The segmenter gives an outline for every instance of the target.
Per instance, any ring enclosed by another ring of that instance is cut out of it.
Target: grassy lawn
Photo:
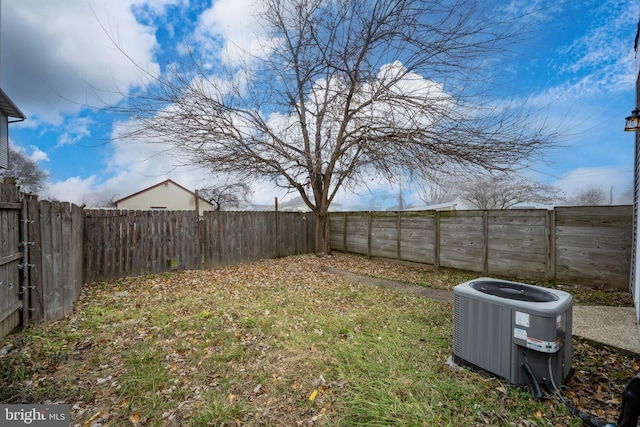
[[[434,272],[366,260],[360,257],[337,254],[331,257],[298,256],[249,264],[87,284],[72,316],[60,322],[25,329],[0,340],[1,402],[5,403],[70,403],[74,425],[147,426],[269,426],[325,425],[332,426],[469,426],[480,425],[535,426],[580,425],[555,398],[540,403],[531,400],[527,391],[516,389],[495,379],[465,370],[454,370],[446,364],[452,344],[452,305],[373,286],[354,283],[342,277],[323,272],[325,265],[356,273],[448,289],[473,277],[462,273]],[[585,377],[613,352],[599,348],[594,352],[577,342],[574,368]],[[624,386],[636,361],[632,356],[615,354],[620,386]],[[578,404],[591,397],[574,392],[570,397]],[[613,396],[620,390],[603,390]]]

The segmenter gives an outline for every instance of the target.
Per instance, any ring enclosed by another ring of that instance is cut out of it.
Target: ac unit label
[[[559,350],[560,346],[559,341],[550,342],[529,337],[525,340],[527,341],[527,348],[541,352],[548,353],[555,353]]]
[[[514,328],[514,338],[523,340],[527,340],[527,331],[523,329],[519,328]]]
[[[530,314],[517,311],[515,313],[515,321],[516,325],[522,326],[528,328],[530,325]]]

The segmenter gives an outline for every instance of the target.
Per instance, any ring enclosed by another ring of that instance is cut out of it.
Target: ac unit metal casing
[[[553,383],[559,385],[565,383],[571,371],[572,297],[568,292],[491,278],[479,278],[454,287],[454,320],[453,359],[455,363],[481,369],[507,380],[512,384],[520,386],[529,385],[531,380],[522,367],[525,363],[530,367],[538,384]]]

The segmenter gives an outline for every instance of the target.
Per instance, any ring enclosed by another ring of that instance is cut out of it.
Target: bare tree
[[[48,177],[47,173],[40,169],[37,163],[28,157],[21,151],[9,146],[9,169],[0,169],[0,176],[7,177],[11,177],[16,179],[16,184],[21,187],[22,192],[36,194],[41,191]]]
[[[418,196],[423,203],[428,206],[441,204],[443,203],[452,202],[457,198],[456,189],[457,184],[453,179],[451,175],[442,173],[435,173],[426,180],[420,181],[416,185]]]
[[[409,172],[418,177],[427,176],[437,169],[473,166],[490,170],[503,170],[541,153],[554,139],[544,124],[534,126],[532,117],[520,109],[486,96],[490,61],[516,40],[516,27],[525,28],[522,21],[507,18],[491,9],[493,3],[468,0],[265,0],[256,4],[266,36],[265,51],[247,56],[240,65],[230,64],[226,78],[221,77],[219,64],[215,75],[198,61],[173,67],[172,75],[158,80],[154,90],[142,93],[128,105],[136,126],[121,136],[128,140],[154,141],[175,146],[187,162],[206,166],[219,173],[237,174],[248,181],[266,177],[280,187],[297,191],[316,217],[316,251],[329,252],[328,209],[340,188],[353,189],[377,175],[388,179]]]
[[[548,205],[563,200],[562,191],[552,186],[542,184],[532,179],[512,173],[501,173],[492,175],[481,175],[469,176],[462,182],[458,186],[460,197],[479,209],[507,209],[522,203],[532,203]]]
[[[109,209],[115,209],[117,206],[116,200],[119,198],[117,194],[102,192],[98,193],[93,193],[86,196],[83,202],[82,206],[90,208]]]
[[[574,202],[578,205],[585,206],[593,206],[602,205],[606,204],[607,199],[607,195],[605,191],[601,188],[591,185],[577,193],[574,198]]]
[[[245,205],[249,202],[249,197],[253,191],[251,187],[247,183],[233,182],[225,182],[225,183],[217,186],[205,188],[198,191],[199,196],[210,202],[214,205],[214,210],[218,211],[233,208],[239,208]]]

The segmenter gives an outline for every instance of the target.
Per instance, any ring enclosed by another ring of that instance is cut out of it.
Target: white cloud
[[[194,34],[194,40],[199,46],[201,52],[217,52],[223,47],[220,58],[226,63],[235,66],[254,57],[264,57],[270,54],[277,45],[277,41],[271,38],[265,33],[259,19],[265,4],[252,0],[218,0],[213,3],[211,7],[202,13],[198,20],[198,24]],[[217,57],[213,53],[210,57]]]
[[[64,126],[65,130],[58,138],[57,143],[57,148],[68,144],[72,144],[90,135],[91,134],[90,127],[94,124],[92,119],[87,117],[77,118],[66,122]]]
[[[118,101],[121,93],[145,84],[145,77],[109,40],[110,35],[134,61],[154,72],[160,71],[154,55],[159,50],[153,25],[157,17],[167,13],[167,5],[187,6],[187,0],[17,0],[2,2],[2,87],[29,117],[23,126],[36,127],[43,123],[59,125],[62,130],[57,141],[58,147],[90,136],[93,123],[88,119],[63,120],[83,109],[83,105]],[[637,69],[631,49],[634,35],[625,26],[631,14],[636,22],[640,8],[635,3],[613,20],[594,21],[594,27],[586,30],[584,37],[566,46],[569,62],[557,63],[550,71],[573,76],[541,93],[530,93],[534,108],[551,106],[550,117],[564,128],[574,126],[585,132],[569,142],[580,147],[567,157],[573,160],[591,150],[583,140],[605,125],[604,121],[618,114],[602,107],[613,92],[619,94],[633,87]],[[107,157],[107,166],[89,177],[74,177],[53,183],[48,190],[50,197],[89,204],[93,200],[119,198],[168,178],[192,190],[210,185],[209,171],[178,167],[175,156],[160,145],[146,144],[113,144],[113,153]],[[245,58],[244,52],[263,55],[271,51],[277,43],[264,35],[256,19],[256,2],[252,0],[216,0],[199,18],[192,39],[201,52],[209,52],[209,60],[220,59],[219,48],[224,47],[228,64],[236,65]],[[580,168],[565,174],[554,183],[571,195],[591,184],[609,191],[613,186],[614,202],[630,183],[632,174],[627,167],[608,166],[601,168]],[[362,189],[360,197],[344,191],[335,202],[344,204],[391,204],[395,190],[387,184],[376,184],[371,192]],[[275,197],[284,200],[294,196],[275,189],[269,182],[255,182],[254,202],[271,205]],[[607,155],[614,150],[609,139],[602,137],[597,142],[597,148]],[[38,161],[48,161],[47,153],[34,147],[30,157]],[[628,107],[619,102],[621,120],[633,107],[631,98]],[[603,9],[627,2],[602,2]],[[535,0],[526,4],[545,5],[544,0]],[[169,25],[178,18],[167,18],[163,24]],[[100,89],[116,90],[109,94]]]
[[[37,147],[31,144],[30,148],[32,152],[29,156],[30,159],[36,162],[50,161],[48,155]]]
[[[112,153],[106,161],[107,166],[100,176],[111,176],[105,179],[93,174],[87,178],[75,177],[52,183],[43,193],[43,198],[49,198],[68,201],[78,204],[85,204],[90,207],[102,205],[109,201],[114,201],[170,178],[191,191],[215,185],[214,179],[210,171],[196,166],[184,166],[176,152],[166,145],[159,143],[145,143],[117,140],[124,127],[128,129],[136,124],[130,122],[125,123],[117,123],[113,132],[116,142],[111,144]],[[266,189],[261,194],[266,194]]]
[[[551,184],[564,191],[569,198],[574,197],[580,192],[592,187],[603,190],[610,197],[606,203],[613,202],[613,204],[628,204],[633,202],[629,198],[633,180],[633,171],[626,167],[603,166],[599,167],[582,167],[573,170]]]
[[[93,175],[86,178],[82,178],[77,176],[69,178],[65,180],[49,184],[44,190],[42,198],[70,202],[80,205],[85,202],[88,196],[94,193],[96,184],[99,180],[97,176]]]
[[[28,150],[27,148],[21,146],[15,145],[13,141],[10,141],[11,147],[15,150],[31,160],[36,162],[40,162],[49,161],[48,155],[37,147],[33,145],[30,145]]]
[[[181,2],[177,0],[152,1],[130,0],[68,0],[57,2],[46,0],[22,0],[2,3],[2,81],[4,89],[29,117],[28,126],[36,126],[41,123],[60,124],[65,114],[76,113],[88,105],[100,107],[117,101],[132,88],[144,86],[149,78],[134,65],[133,61],[153,73],[159,73],[159,66],[152,57],[157,46],[153,27],[139,23],[134,14],[134,9],[140,13],[163,13],[165,4]],[[114,42],[131,58],[127,58],[116,46]]]

